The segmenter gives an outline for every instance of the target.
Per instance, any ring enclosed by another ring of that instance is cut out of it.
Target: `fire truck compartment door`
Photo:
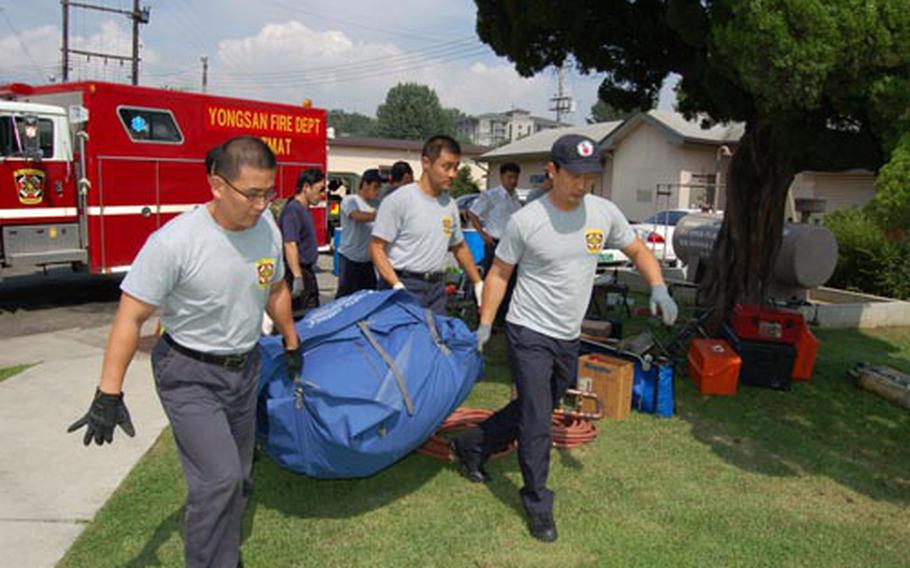
[[[74,223],[8,226],[2,228],[5,262],[8,266],[39,265],[87,261],[87,252],[80,247],[78,224]]]

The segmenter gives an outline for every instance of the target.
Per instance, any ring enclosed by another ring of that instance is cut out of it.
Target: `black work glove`
[[[122,393],[115,395],[103,393],[100,389],[96,389],[95,396],[87,413],[67,428],[68,433],[72,432],[86,426],[86,431],[83,441],[87,447],[93,439],[97,445],[102,445],[106,442],[111,444],[115,426],[119,425],[128,436],[135,437],[135,431],[127,408],[124,402]]]
[[[296,348],[292,349],[285,348],[285,360],[287,367],[288,378],[292,381],[299,377],[302,371],[303,363],[303,353],[302,344],[298,339],[298,344]]]

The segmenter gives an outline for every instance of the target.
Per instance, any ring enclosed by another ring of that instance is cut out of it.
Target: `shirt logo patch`
[[[275,260],[269,257],[265,257],[256,261],[257,284],[260,289],[268,288],[275,273]]]
[[[453,222],[451,216],[443,216],[442,219],[442,224],[443,232],[446,237],[450,237],[453,233]]]
[[[46,174],[42,170],[27,168],[13,171],[14,181],[20,203],[31,205],[41,203],[43,199],[43,193]]]
[[[585,240],[586,250],[588,254],[598,254],[601,252],[604,242],[604,234],[603,230],[597,229],[585,229]]]

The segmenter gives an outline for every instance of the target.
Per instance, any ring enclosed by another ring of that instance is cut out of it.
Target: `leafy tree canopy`
[[[582,0],[570,3],[543,0],[478,0],[477,33],[498,53],[511,59],[520,73],[528,76],[571,57],[580,70],[605,74],[598,98],[617,109],[654,108],[664,78],[671,73],[680,74],[680,111],[709,117],[713,121],[769,122],[801,126],[788,134],[798,152],[797,161],[809,166],[818,166],[825,154],[834,169],[844,160],[877,167],[910,123],[910,13],[906,0],[638,0]],[[850,151],[831,152],[833,146],[848,144]]]
[[[423,140],[437,134],[453,135],[454,127],[455,109],[443,109],[434,90],[427,86],[413,83],[400,83],[388,91],[385,102],[377,108],[377,134],[383,137],[416,140]]]
[[[737,301],[761,301],[766,293],[780,244],[786,195],[795,173],[805,170],[878,169],[887,161],[902,135],[910,129],[910,12],[906,0],[584,0],[569,3],[552,0],[476,0],[478,35],[498,53],[511,59],[520,73],[527,76],[571,58],[581,71],[602,73],[599,99],[619,109],[652,108],[669,73],[679,74],[679,111],[707,122],[743,121],[747,127],[730,164],[725,221],[714,250],[702,299],[719,307],[717,323]]]
[[[336,137],[353,136],[360,136],[367,137],[375,135],[376,127],[376,119],[359,113],[354,112],[350,113],[340,109],[333,109],[327,112],[328,125],[334,128]]]
[[[454,198],[460,197],[462,195],[473,193],[477,193],[480,191],[479,186],[472,177],[470,166],[464,165],[459,170],[457,176],[453,182],[451,189],[449,190],[449,194]]]
[[[590,116],[585,120],[589,124],[616,121],[623,121],[637,114],[640,110],[636,108],[628,111],[620,110],[602,100],[598,100],[590,109]]]

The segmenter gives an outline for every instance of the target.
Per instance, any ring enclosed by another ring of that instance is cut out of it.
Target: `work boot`
[[[551,512],[546,514],[529,516],[529,532],[534,538],[543,542],[553,542],[557,540],[558,535],[554,519]]]
[[[450,448],[455,458],[455,460],[463,476],[471,482],[480,483],[491,482],[491,477],[483,467],[481,460],[471,455],[462,448],[457,438],[450,442]]]

